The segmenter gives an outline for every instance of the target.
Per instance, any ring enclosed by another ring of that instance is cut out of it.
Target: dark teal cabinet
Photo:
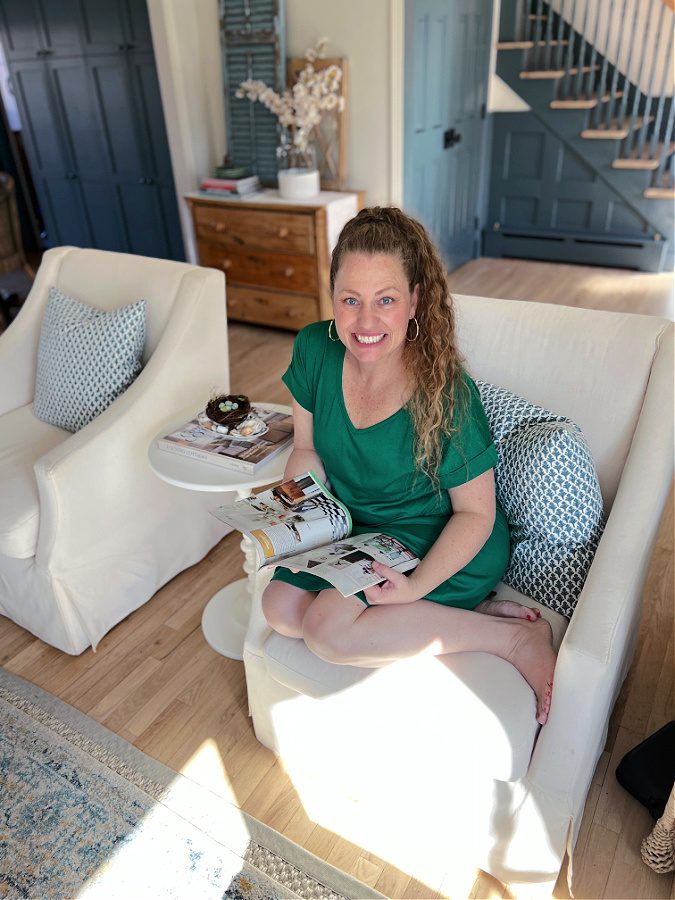
[[[0,0],[0,31],[5,46],[22,125],[25,146],[45,226],[44,245],[74,244],[166,258],[185,259],[168,145],[145,0],[111,0],[104,4],[91,0],[34,0],[22,3],[11,0]]]

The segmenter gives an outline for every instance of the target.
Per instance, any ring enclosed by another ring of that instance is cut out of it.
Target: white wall
[[[349,71],[347,106],[348,142],[348,164],[347,187],[366,190],[366,204],[388,204],[397,178],[391,167],[397,165],[392,140],[402,141],[402,136],[393,136],[393,128],[400,129],[401,125],[394,122],[396,113],[391,104],[391,81],[398,73],[392,69],[402,68],[402,53],[398,60],[392,60],[391,20],[402,7],[402,0],[286,0],[286,50],[289,57],[300,56],[321,37],[328,38],[325,56],[343,56],[348,59]]]
[[[197,259],[190,214],[182,195],[197,189],[201,177],[210,173],[215,164],[222,161],[225,148],[225,120],[218,17],[218,0],[147,0],[157,68],[187,259],[194,263]]]

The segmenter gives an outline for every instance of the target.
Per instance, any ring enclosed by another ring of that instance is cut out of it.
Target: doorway
[[[485,162],[487,147],[487,121],[486,112],[493,0],[405,0],[404,75],[404,174],[403,197],[405,210],[423,222],[440,250],[446,265],[450,270],[479,255],[482,199],[488,168]]]

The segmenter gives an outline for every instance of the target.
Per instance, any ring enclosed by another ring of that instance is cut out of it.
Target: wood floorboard
[[[511,897],[505,887],[484,872],[463,870],[456,859],[440,884],[429,886],[396,866],[396,860],[379,857],[328,827],[314,809],[311,817],[280,762],[257,742],[248,715],[243,663],[219,657],[204,641],[200,627],[201,612],[214,592],[241,576],[239,537],[230,533],[201,562],[177,576],[103,638],[97,650],[73,658],[51,649],[5,618],[0,617],[0,664],[75,706],[171,768],[185,772],[314,853],[393,898],[472,897]],[[645,810],[617,784],[614,771],[622,754],[675,716],[673,677],[673,502],[671,497],[650,567],[635,659],[615,705],[605,750],[598,764],[588,798],[574,860],[574,893],[579,899],[675,897],[673,875],[657,875],[640,861],[638,845],[652,824]],[[474,259],[449,276],[453,292],[672,316],[672,276],[509,260]],[[280,379],[291,355],[293,335],[279,330],[231,323],[229,331],[231,390],[275,402],[290,403],[290,395]],[[553,896],[568,898],[565,865]]]

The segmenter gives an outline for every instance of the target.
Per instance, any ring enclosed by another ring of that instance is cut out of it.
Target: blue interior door
[[[488,173],[483,161],[492,0],[405,0],[404,205],[407,211],[421,220],[433,236],[449,268],[454,268],[477,255],[479,247],[481,192]]]

